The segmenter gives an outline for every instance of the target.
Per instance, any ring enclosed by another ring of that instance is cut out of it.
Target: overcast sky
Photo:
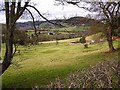
[[[74,16],[83,16],[83,17],[87,15],[89,13],[83,9],[81,9],[74,5],[69,4],[64,6],[61,5],[57,6],[53,5],[55,4],[55,0],[31,0],[31,2],[37,4],[35,7],[43,14],[45,14],[45,16],[49,19],[57,19],[55,18],[59,19],[64,17],[65,16],[67,18]],[[5,14],[4,13],[0,13],[0,23],[4,23],[5,21]],[[32,19],[19,19],[18,21],[20,22],[29,21]],[[33,15],[37,15],[37,14],[33,9],[29,9],[35,14]],[[50,15],[47,15],[48,14]]]

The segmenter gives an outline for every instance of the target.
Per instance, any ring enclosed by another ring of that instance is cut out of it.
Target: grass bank
[[[32,46],[19,46],[17,49],[21,51],[14,56],[12,64],[13,63],[10,67],[2,76],[2,81],[3,87],[14,87],[18,88],[22,87],[26,88],[25,87],[40,86],[38,87],[43,86],[49,84],[50,82],[55,80],[55,78],[60,77],[61,79],[66,77],[71,74],[78,71],[89,68],[89,67],[104,61],[111,60],[119,55],[118,54],[117,52],[109,53],[104,53],[108,51],[108,46],[106,42],[102,43],[94,44],[89,45],[89,48],[85,50],[81,44],[76,44],[72,45],[68,44],[72,41],[79,40],[77,39],[70,39],[72,40],[67,40],[59,41],[59,43],[57,46],[55,42],[48,42],[50,43],[45,42],[41,44]],[[118,44],[117,42],[114,42],[114,45],[117,49]],[[3,54],[4,52],[4,44],[3,46]]]

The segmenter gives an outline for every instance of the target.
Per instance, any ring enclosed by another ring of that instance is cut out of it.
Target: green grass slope
[[[19,46],[20,53],[17,53],[14,58],[13,63],[10,67],[2,76],[2,82],[4,89],[5,87],[9,87],[13,88],[13,87],[17,88],[24,87],[22,88],[29,87],[37,86],[41,87],[46,85],[50,83],[50,81],[54,81],[56,77],[64,78],[71,74],[81,70],[89,68],[89,67],[99,63],[107,60],[111,60],[116,57],[118,56],[117,53],[118,52],[108,53],[104,53],[108,51],[108,47],[107,43],[90,44],[88,49],[84,49],[82,45],[80,44],[70,45],[69,43],[72,41],[79,40],[77,39],[73,39],[71,40],[65,40],[59,41],[59,45],[56,45],[55,42],[45,42],[42,44],[37,45],[28,47],[29,46]],[[117,42],[114,42],[115,47],[119,46]],[[4,53],[4,49],[3,47],[3,51]]]

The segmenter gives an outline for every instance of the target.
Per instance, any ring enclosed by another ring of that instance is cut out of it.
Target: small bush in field
[[[84,37],[80,38],[80,44],[81,42],[84,46],[84,48],[88,48],[88,44],[86,42],[86,38],[83,36]]]
[[[86,43],[86,40],[84,36],[81,38],[80,39],[80,43],[83,43],[81,44]]]

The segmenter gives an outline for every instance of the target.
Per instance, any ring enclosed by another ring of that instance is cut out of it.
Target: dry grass
[[[63,80],[60,80],[58,77],[55,82],[51,82],[50,86],[49,84],[48,87],[49,88],[53,88],[51,89],[60,88],[69,88],[67,89],[74,88],[118,88],[118,75],[120,75],[117,71],[119,71],[118,68],[119,70],[118,65],[118,60],[114,59],[116,60],[108,61],[107,61],[103,63],[97,65],[87,70],[79,72],[76,73],[71,75]]]

